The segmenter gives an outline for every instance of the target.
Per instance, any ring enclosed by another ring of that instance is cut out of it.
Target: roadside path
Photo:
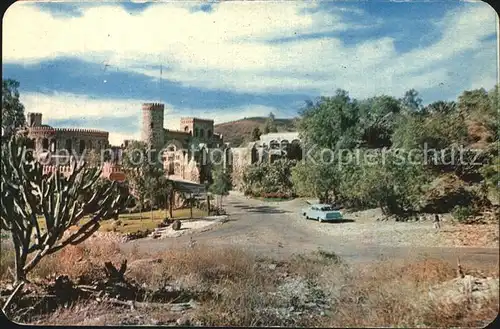
[[[233,192],[224,202],[231,220],[209,231],[196,234],[158,240],[146,239],[135,240],[124,244],[123,249],[137,248],[139,252],[154,253],[173,248],[183,248],[189,244],[191,237],[198,245],[208,247],[214,246],[235,247],[247,250],[261,256],[280,259],[287,258],[294,254],[301,254],[321,249],[325,251],[334,252],[349,262],[370,262],[386,258],[398,260],[427,257],[442,258],[455,264],[458,256],[463,264],[478,265],[499,264],[499,248],[477,248],[431,247],[404,245],[406,241],[401,241],[403,245],[393,244],[384,242],[379,239],[367,238],[367,235],[358,234],[358,230],[365,230],[371,226],[376,230],[385,225],[399,225],[395,231],[410,230],[411,226],[415,225],[414,229],[423,231],[417,234],[428,234],[430,223],[379,223],[374,220],[370,223],[320,223],[303,219],[299,214],[299,210],[305,203],[299,200],[276,203],[270,203],[245,197]],[[370,236],[376,236],[376,232]]]

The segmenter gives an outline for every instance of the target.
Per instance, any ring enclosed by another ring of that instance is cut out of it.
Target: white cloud
[[[140,140],[140,132],[128,133],[109,132],[109,142],[111,145],[120,146],[124,141],[125,140]]]
[[[23,93],[20,97],[27,112],[38,112],[43,114],[43,123],[55,120],[77,120],[82,123],[82,128],[102,129],[99,125],[99,120],[105,118],[112,118],[116,120],[115,129],[109,132],[110,144],[119,145],[126,139],[140,139],[140,128],[135,131],[125,131],[119,127],[131,126],[126,124],[120,125],[124,121],[136,116],[139,128],[141,117],[141,106],[144,101],[136,99],[96,99],[69,93],[61,93],[50,95],[39,93]],[[280,110],[273,107],[258,105],[250,105],[221,109],[211,109],[177,108],[167,102],[158,100],[165,104],[164,127],[170,129],[179,130],[181,117],[197,117],[209,119],[213,119],[215,124],[236,120],[246,117],[265,116],[272,112],[279,117],[285,116]]]
[[[53,120],[64,119],[89,119],[103,117],[114,117],[118,118],[131,116],[139,113],[143,100],[129,99],[124,100],[120,99],[98,99],[85,96],[67,93],[56,93],[52,95],[48,94],[27,92],[20,95],[20,99],[24,106],[27,112],[37,112],[42,113],[43,118],[49,118]]]
[[[344,21],[342,12],[348,9],[340,7],[334,12],[315,11],[303,13],[304,9],[316,9],[314,2],[287,1],[283,2],[220,2],[211,13],[191,12],[185,2],[152,6],[139,13],[132,14],[118,6],[83,7],[83,17],[54,17],[33,7],[15,3],[4,16],[3,54],[5,62],[22,62],[37,61],[58,56],[76,56],[91,62],[104,61],[122,70],[135,71],[157,78],[160,72],[144,69],[145,65],[164,65],[162,77],[189,86],[211,89],[222,89],[240,92],[291,92],[298,91],[319,94],[331,94],[337,87],[346,89],[358,98],[384,93],[400,96],[408,88],[424,89],[433,88],[436,84],[450,82],[453,78],[450,73],[460,69],[461,64],[454,61],[455,57],[466,51],[473,51],[484,60],[475,64],[478,68],[477,72],[471,72],[470,81],[491,82],[495,70],[493,57],[479,55],[495,43],[480,41],[495,31],[495,12],[486,4],[472,4],[450,12],[440,21],[431,23],[444,32],[441,39],[432,45],[401,54],[396,51],[394,39],[383,36],[350,46],[345,45],[339,38],[303,39],[279,43],[265,42],[270,39],[287,38],[314,33],[370,28],[371,23]],[[358,9],[351,12],[362,16],[362,11]]]

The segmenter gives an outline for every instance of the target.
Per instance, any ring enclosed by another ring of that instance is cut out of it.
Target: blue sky
[[[488,4],[481,2],[462,2],[449,0],[436,2],[335,1],[226,2],[222,3],[192,1],[160,3],[118,2],[14,3],[5,14],[3,22],[3,78],[13,78],[21,82],[21,98],[27,111],[42,112],[46,123],[56,126],[88,127],[109,130],[111,143],[119,144],[123,138],[138,138],[141,103],[154,101],[166,103],[165,126],[178,129],[180,116],[196,116],[214,118],[217,123],[246,117],[267,115],[271,110],[279,117],[294,117],[307,99],[333,94],[337,88],[347,89],[352,97],[361,98],[384,94],[400,97],[410,88],[417,89],[426,104],[439,99],[454,100],[463,90],[483,87],[490,90],[497,81],[495,12]]]

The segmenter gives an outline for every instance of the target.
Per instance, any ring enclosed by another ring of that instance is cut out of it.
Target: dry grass
[[[441,259],[410,260],[399,262],[385,260],[373,264],[353,267],[346,264],[334,254],[319,251],[309,255],[297,256],[285,262],[276,262],[269,259],[260,259],[239,249],[210,248],[200,245],[191,249],[168,251],[146,257],[133,250],[126,254],[121,253],[117,244],[88,242],[75,246],[69,247],[43,261],[31,276],[44,276],[54,273],[89,279],[102,276],[102,266],[104,261],[110,260],[117,264],[123,259],[129,259],[129,268],[125,276],[150,287],[160,287],[166,284],[173,284],[197,293],[200,306],[189,316],[203,325],[228,326],[296,326],[351,327],[396,326],[400,327],[427,326],[436,327],[483,326],[498,314],[498,295],[486,300],[479,309],[467,304],[442,304],[431,300],[428,294],[429,287],[456,278],[456,267]],[[103,325],[172,323],[176,316],[160,309],[152,309],[146,313],[125,311],[121,308],[100,308],[84,301],[71,309],[61,309],[42,319],[42,323]],[[315,314],[305,314],[297,318],[285,318],[270,310],[288,308],[294,305],[293,301],[278,299],[275,294],[277,287],[290,278],[303,280],[313,284],[324,293],[331,308],[325,315]],[[498,269],[493,263],[489,269],[483,269],[484,275],[498,277]],[[464,272],[479,275],[466,267]]]
[[[120,252],[119,246],[115,243],[104,241],[99,241],[99,243],[92,243],[88,240],[76,246],[70,245],[59,252],[48,256],[41,260],[38,266],[37,265],[29,276],[43,278],[54,275],[67,275],[74,280],[79,279],[85,282],[89,282],[96,278],[101,278],[104,274],[104,261],[111,261],[117,265],[125,257]]]

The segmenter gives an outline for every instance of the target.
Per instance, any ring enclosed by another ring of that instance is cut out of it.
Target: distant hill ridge
[[[233,121],[221,123],[215,125],[215,132],[223,135],[224,142],[229,142],[231,146],[236,147],[244,145],[246,143],[251,141],[252,132],[256,126],[263,132],[264,125],[268,117],[250,117]],[[296,118],[276,118],[275,121],[278,131],[279,132],[292,132],[296,131]]]

